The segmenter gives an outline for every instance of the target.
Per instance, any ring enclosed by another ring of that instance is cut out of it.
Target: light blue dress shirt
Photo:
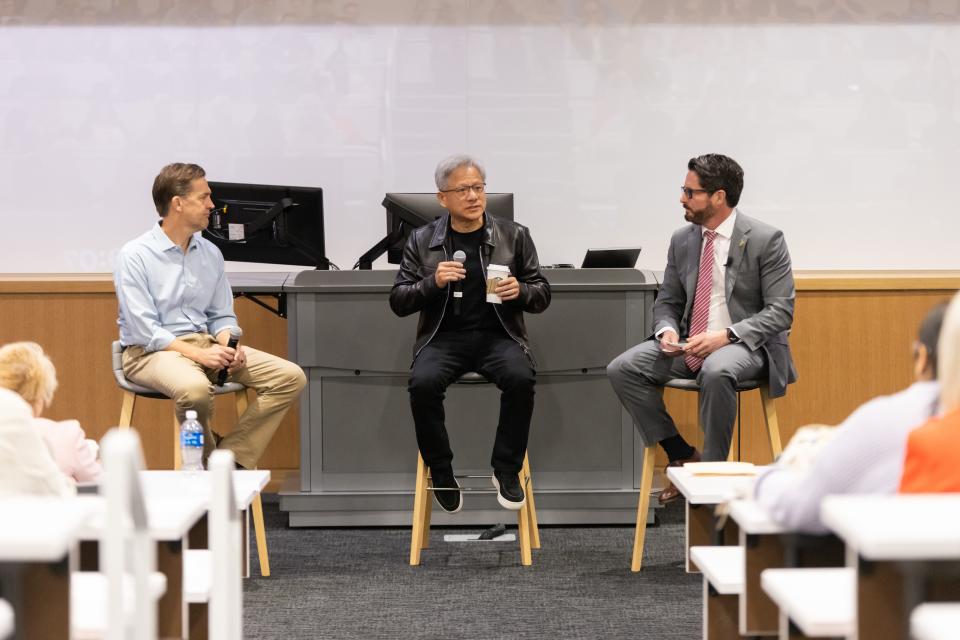
[[[223,255],[217,247],[197,233],[192,236],[185,255],[157,223],[151,230],[124,245],[119,254],[114,273],[114,282],[119,304],[120,341],[124,346],[141,345],[149,352],[163,350],[178,336],[193,333],[208,333],[215,336],[225,329],[237,326],[237,319],[234,313],[232,291],[225,275]]]

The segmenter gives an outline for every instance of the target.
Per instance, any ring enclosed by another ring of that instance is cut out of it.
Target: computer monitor
[[[403,250],[410,232],[415,228],[428,224],[445,213],[446,209],[440,204],[435,193],[387,193],[382,203],[386,212],[387,235],[376,245],[359,259],[357,266],[361,269],[372,269],[372,262],[386,251],[388,255],[388,263],[397,264],[401,262]],[[504,219],[514,220],[514,193],[487,193],[485,213]]]
[[[323,194],[321,188],[215,182],[209,182],[216,211],[211,214],[210,223],[202,235],[219,247],[225,259],[231,261],[311,266],[317,269],[329,269],[329,262],[325,255],[323,216]]]

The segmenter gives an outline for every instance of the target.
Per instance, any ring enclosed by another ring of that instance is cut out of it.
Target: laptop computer
[[[635,268],[639,255],[641,251],[641,247],[627,247],[621,248],[588,249],[583,260],[581,268]]]

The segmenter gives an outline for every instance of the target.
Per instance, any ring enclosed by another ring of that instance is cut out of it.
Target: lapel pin
[[[746,239],[741,239],[738,246],[739,248],[743,248],[744,247],[746,243]]]

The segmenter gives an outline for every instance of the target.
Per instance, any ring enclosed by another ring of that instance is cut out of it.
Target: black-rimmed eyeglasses
[[[475,192],[478,196],[485,194],[485,183],[481,183],[479,184],[462,186],[454,189],[441,190],[441,193],[453,193],[462,198],[467,196],[469,191]]]
[[[703,192],[704,193],[712,193],[717,190],[699,189],[693,189],[685,186],[681,186],[680,188],[683,195],[688,199],[692,198],[694,194]]]

